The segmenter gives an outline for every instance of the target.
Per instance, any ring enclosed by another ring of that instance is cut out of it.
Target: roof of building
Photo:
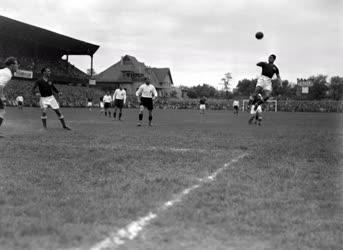
[[[133,81],[124,76],[125,72],[132,72],[136,74],[141,74],[142,76],[150,78],[152,84],[156,85],[159,83],[163,83],[167,75],[169,75],[172,82],[171,72],[169,68],[153,68],[147,67],[144,63],[140,62],[134,57],[129,55],[124,55],[120,61],[114,64],[96,76],[96,80],[99,82],[131,82]]]
[[[98,50],[99,46],[73,38],[51,31],[35,26],[28,24],[12,19],[0,15],[0,29],[1,39],[6,39],[7,36],[20,40],[24,40],[30,42],[54,48],[57,50],[62,51],[66,54],[73,55],[92,55]]]

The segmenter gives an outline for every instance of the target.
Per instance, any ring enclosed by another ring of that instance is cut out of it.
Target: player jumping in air
[[[121,120],[122,114],[122,109],[124,105],[126,102],[126,91],[121,87],[123,86],[119,86],[119,88],[115,90],[113,97],[114,105],[113,121],[114,119],[115,121],[116,117],[117,110],[119,107],[119,114],[118,119]]]
[[[54,110],[58,117],[62,125],[63,129],[70,130],[72,130],[70,128],[66,126],[64,119],[64,117],[61,113],[59,109],[60,107],[53,94],[54,93],[61,95],[61,94],[56,88],[50,79],[51,71],[48,67],[46,67],[41,70],[42,76],[43,74],[42,78],[36,81],[32,89],[32,94],[35,95],[35,90],[38,86],[40,97],[40,105],[42,113],[41,120],[42,118],[43,128],[46,129],[47,127],[47,108],[50,107]]]
[[[257,66],[262,67],[262,73],[257,82],[255,92],[252,97],[251,97],[249,102],[249,106],[254,105],[254,106],[255,111],[258,107],[269,99],[272,89],[272,79],[275,73],[280,83],[281,79],[279,74],[279,70],[275,64],[274,63],[276,56],[273,54],[268,57],[268,62],[261,62],[257,63]],[[262,92],[264,92],[264,96],[262,96]]]
[[[4,61],[5,68],[1,69],[0,72],[0,128],[2,124],[4,119],[4,117],[6,112],[5,111],[4,103],[3,102],[5,99],[3,92],[3,90],[4,88],[11,79],[13,75],[18,69],[19,66],[18,63],[17,59],[13,57],[9,57]]]
[[[137,99],[140,104],[139,118],[139,122],[136,126],[141,126],[142,118],[143,120],[143,115],[144,107],[148,108],[149,114],[149,126],[153,125],[152,124],[152,118],[153,102],[157,97],[157,92],[154,86],[150,84],[150,80],[149,78],[145,78],[145,83],[140,86],[136,93]]]

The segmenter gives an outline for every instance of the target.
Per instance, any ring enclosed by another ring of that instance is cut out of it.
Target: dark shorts
[[[0,109],[4,109],[4,104],[2,100],[1,99],[0,97]]]
[[[24,104],[20,101],[18,101],[18,106],[22,106]]]
[[[111,103],[105,102],[104,105],[105,110],[106,109],[111,108]]]
[[[142,105],[148,109],[149,110],[153,110],[153,102],[152,98],[149,98],[141,97],[141,101],[140,105]]]
[[[124,104],[124,101],[119,99],[116,99],[115,102],[114,106],[120,109],[122,109]]]
[[[238,111],[238,106],[234,106],[234,109]]]

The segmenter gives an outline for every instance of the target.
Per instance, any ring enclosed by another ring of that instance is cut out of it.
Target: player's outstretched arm
[[[260,62],[256,64],[257,66],[262,67],[267,63],[264,62]]]

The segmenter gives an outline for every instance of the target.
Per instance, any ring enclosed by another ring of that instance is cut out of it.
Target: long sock
[[[41,117],[42,123],[44,128],[47,128],[47,117]]]
[[[153,121],[152,120],[152,115],[150,115],[149,118],[149,122]]]
[[[109,117],[111,117],[111,112],[109,110],[108,115],[109,113]]]
[[[116,112],[113,113],[113,118],[116,118]]]
[[[139,121],[142,121],[143,117],[143,114],[139,114]]]
[[[107,116],[107,112],[105,110],[105,116]]]
[[[122,115],[121,111],[119,114],[119,121],[121,119]]]
[[[2,124],[4,119],[1,117],[0,118],[0,127]]]
[[[63,116],[59,118],[63,128],[66,128],[66,124],[65,123],[64,117]]]

